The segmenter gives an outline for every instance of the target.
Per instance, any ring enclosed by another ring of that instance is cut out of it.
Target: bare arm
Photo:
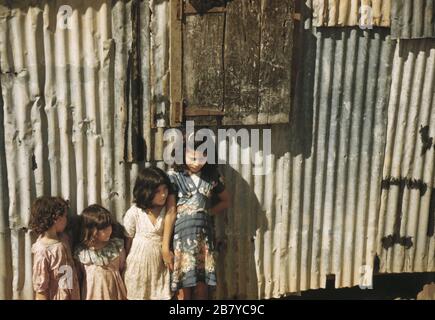
[[[126,237],[125,240],[125,255],[128,256],[129,252],[130,252],[133,240],[134,239],[130,237]]]
[[[227,209],[231,206],[231,202],[230,195],[227,190],[224,190],[224,191],[218,194],[219,200],[219,201],[215,206],[210,209],[211,214],[214,215],[221,213],[223,210]]]
[[[35,300],[48,300],[48,296],[46,292],[36,292],[35,295]]]
[[[121,275],[123,275],[125,270],[125,266],[126,258],[127,257],[125,249],[123,249],[122,251],[121,249],[120,256],[120,263],[119,270]]]
[[[163,259],[165,263],[172,272],[173,269],[173,254],[170,250],[170,244],[171,240],[177,213],[176,210],[176,202],[175,195],[169,195],[167,201],[166,209],[167,208],[164,224],[164,228],[162,246],[162,253]]]

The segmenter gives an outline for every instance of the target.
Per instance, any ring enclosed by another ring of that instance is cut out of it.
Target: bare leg
[[[208,286],[203,282],[198,282],[194,290],[194,299],[197,300],[204,300],[208,299]]]
[[[192,298],[192,288],[181,288],[177,293],[177,299],[180,300],[191,300]]]

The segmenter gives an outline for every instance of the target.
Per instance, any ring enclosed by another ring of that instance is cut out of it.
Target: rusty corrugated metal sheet
[[[388,126],[385,159],[383,170],[382,197],[379,226],[378,247],[377,251],[380,259],[380,272],[392,273],[409,272],[435,272],[435,188],[434,171],[435,155],[434,148],[435,122],[435,39],[425,39],[423,40],[401,40],[396,50],[393,65],[391,95],[388,111]]]
[[[391,80],[392,59],[395,45],[385,28],[365,32],[357,28],[329,29],[320,28],[314,31],[302,31],[298,65],[300,65],[297,95],[291,117],[291,125],[272,126],[273,147],[270,162],[274,173],[266,176],[252,176],[252,166],[226,166],[225,176],[229,189],[234,196],[233,205],[224,221],[218,222],[219,238],[224,242],[219,269],[225,280],[218,287],[217,297],[242,298],[256,297],[255,290],[260,298],[274,298],[305,290],[325,287],[327,275],[336,275],[336,288],[362,284],[365,274],[370,278],[376,255],[376,244],[384,152],[386,137],[388,96]],[[240,159],[246,151],[236,147],[233,151]]]
[[[415,0],[411,1],[407,0],[395,0],[392,2],[391,17],[391,30],[392,38],[399,39],[435,38],[435,2],[432,0]]]
[[[300,37],[304,43],[301,51],[302,67],[296,91],[297,108],[292,117],[292,165],[291,226],[290,257],[299,257],[291,261],[289,273],[290,291],[324,287],[328,274],[336,275],[336,287],[354,286],[360,283],[362,270],[369,270],[373,265],[376,247],[376,236],[382,167],[386,134],[386,114],[390,81],[392,55],[394,47],[387,29],[379,28],[367,31],[356,28],[319,28],[311,34],[307,29]]]
[[[390,20],[391,0],[337,0],[311,0],[312,4],[307,4],[312,7],[313,21],[313,25],[317,27],[326,26],[330,27],[339,26],[359,26],[363,20],[364,22],[366,17],[372,17],[373,26],[390,27]],[[304,2],[308,3],[311,1],[306,1]]]

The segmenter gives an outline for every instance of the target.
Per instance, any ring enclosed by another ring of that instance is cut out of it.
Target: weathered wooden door
[[[171,124],[176,125],[187,119],[193,119],[200,123],[231,125],[241,124],[245,125],[260,124],[287,123],[289,119],[290,101],[291,57],[293,23],[292,19],[293,1],[235,0],[202,1],[188,0],[171,0],[170,72],[171,76]]]

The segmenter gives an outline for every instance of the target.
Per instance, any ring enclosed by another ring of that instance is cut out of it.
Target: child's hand
[[[164,263],[166,267],[168,267],[170,271],[173,271],[174,267],[173,265],[174,255],[172,251],[168,250],[162,250],[162,254]]]

